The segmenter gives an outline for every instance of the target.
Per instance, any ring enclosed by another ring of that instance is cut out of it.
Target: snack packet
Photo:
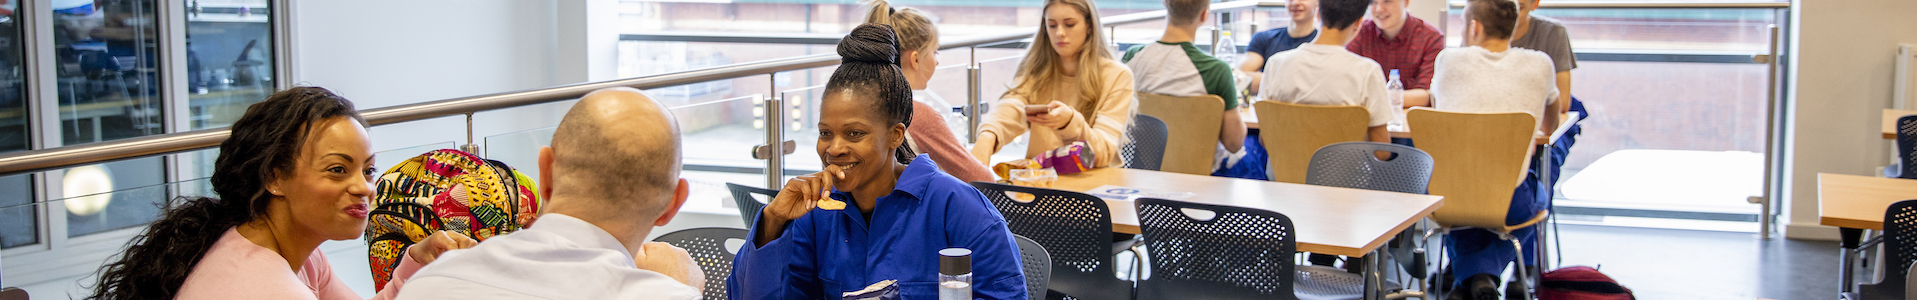
[[[1094,164],[1095,154],[1083,141],[1072,143],[1057,149],[1046,152],[1036,159],[1042,166],[1056,170],[1056,174],[1073,174],[1089,170]]]
[[[868,286],[864,289],[857,291],[843,293],[842,299],[849,300],[892,300],[901,299],[896,280],[883,280]]]

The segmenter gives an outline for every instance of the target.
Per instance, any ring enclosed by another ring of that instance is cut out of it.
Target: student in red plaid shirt
[[[1442,31],[1433,25],[1410,15],[1404,10],[1410,0],[1373,0],[1370,9],[1370,18],[1363,22],[1356,38],[1347,47],[1349,51],[1378,62],[1384,72],[1379,75],[1384,77],[1392,70],[1399,70],[1404,88],[1403,107],[1431,106],[1429,89],[1437,54],[1444,49]]]

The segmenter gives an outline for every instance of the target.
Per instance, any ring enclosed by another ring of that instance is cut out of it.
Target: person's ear
[[[676,215],[689,196],[689,182],[681,177],[677,182],[672,201],[668,206],[663,209],[660,215],[653,224],[655,227],[667,225]]]
[[[896,149],[900,147],[904,144],[907,131],[906,125],[902,123],[895,123],[890,129],[892,136],[891,140],[887,143],[891,147],[887,149]]]
[[[1467,46],[1473,46],[1481,44],[1484,34],[1484,28],[1482,23],[1477,20],[1468,20],[1464,40]]]
[[[910,70],[918,66],[920,62],[920,50],[907,50],[901,53],[901,68],[903,69]]]
[[[553,175],[553,150],[550,146],[540,147],[537,157],[538,177],[539,175],[538,185],[541,198],[550,201],[552,194],[552,188],[554,184]]]
[[[1211,14],[1208,8],[1206,13],[1201,13],[1197,19],[1196,25],[1202,26],[1208,23]]]

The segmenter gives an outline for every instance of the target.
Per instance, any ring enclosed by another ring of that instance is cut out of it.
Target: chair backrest
[[[1139,114],[1152,116],[1160,119],[1167,125],[1168,133],[1163,159],[1159,171],[1201,175],[1211,174],[1225,110],[1223,100],[1216,95],[1205,95],[1193,97],[1177,97],[1146,93],[1137,93],[1138,107]]]
[[[1141,229],[1149,258],[1151,278],[1139,283],[1139,299],[1187,299],[1200,294],[1211,299],[1297,299],[1294,292],[1296,236],[1292,221],[1282,214],[1258,209],[1203,204],[1150,198],[1135,201]],[[1201,218],[1187,214],[1188,210],[1209,212],[1212,216]]]
[[[1432,158],[1428,153],[1412,147],[1394,144],[1370,142],[1342,142],[1321,147],[1312,155],[1307,180],[1307,184],[1417,194],[1427,194],[1433,166]],[[1380,160],[1373,154],[1380,151],[1396,154],[1389,160]]]
[[[1013,234],[1020,251],[1023,272],[1026,280],[1026,286],[1031,299],[1045,299],[1047,292],[1047,283],[1050,277],[1052,261],[1045,248],[1029,238]]]
[[[1535,118],[1523,112],[1497,113],[1479,113],[1449,112],[1419,108],[1409,112],[1407,118],[1418,147],[1431,155],[1434,163],[1428,194],[1444,196],[1445,204],[1434,213],[1433,219],[1441,225],[1449,227],[1466,226],[1486,228],[1504,228],[1513,192],[1524,178],[1532,146]]]
[[[1896,143],[1902,169],[1900,177],[1908,179],[1917,179],[1917,115],[1907,115],[1899,118],[1897,122],[1897,129]]]
[[[1126,144],[1122,150],[1126,168],[1136,169],[1159,170],[1163,160],[1168,131],[1167,126],[1162,120],[1148,115],[1138,114],[1128,132],[1130,142]]]
[[[747,228],[753,228],[755,220],[772,198],[776,197],[778,190],[773,190],[741,185],[732,183],[725,183],[732,196],[739,210],[744,223]],[[758,200],[755,195],[763,195],[767,200]]]
[[[1259,101],[1254,104],[1258,116],[1260,136],[1268,154],[1268,172],[1272,181],[1292,183],[1306,183],[1308,167],[1313,154],[1317,149],[1333,143],[1356,141],[1365,141],[1370,117],[1362,106],[1327,106],[1296,104],[1273,101]]]
[[[706,280],[704,290],[705,299],[714,300],[728,299],[726,292],[726,281],[733,269],[732,264],[736,255],[737,247],[727,247],[730,240],[738,240],[740,246],[748,241],[749,231],[743,229],[711,227],[687,229],[665,234],[653,239],[653,241],[666,243],[686,250],[703,271]]]
[[[1051,276],[1047,288],[1071,295],[1089,295],[1106,294],[1102,290],[1121,286],[1130,287],[1129,283],[1116,278],[1111,247],[1111,213],[1104,200],[1087,194],[1058,190],[973,181],[972,185],[982,192],[1003,215],[1011,232],[1031,239],[1046,249],[1051,261]],[[1013,197],[1027,198],[1031,201],[1023,201]]]

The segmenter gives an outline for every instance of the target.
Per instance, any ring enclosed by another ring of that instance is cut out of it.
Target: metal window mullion
[[[187,0],[159,0],[155,9],[158,55],[159,94],[161,98],[163,133],[175,133],[184,131],[190,127],[191,117],[187,61],[187,24],[186,11]],[[188,162],[187,157],[195,154],[189,152],[162,156],[163,182],[170,185],[165,189],[164,199],[171,199],[180,195],[180,191],[172,184],[188,177],[186,173],[191,166],[182,162]]]
[[[30,0],[21,2],[17,14],[24,17],[21,21],[24,29],[22,33],[24,72],[27,85],[25,99],[27,110],[28,126],[30,130],[29,145],[30,149],[43,149],[56,148],[62,145],[59,114],[58,64],[55,47],[53,17],[51,0]],[[41,236],[40,243],[42,249],[54,250],[63,248],[66,238],[65,207],[47,202],[62,197],[57,178],[63,177],[64,170],[33,173],[34,203],[43,203],[34,211],[40,215],[41,229],[36,234]]]
[[[296,20],[291,11],[293,6],[290,0],[271,0],[269,20],[272,34],[270,38],[273,42],[272,53],[273,82],[276,91],[291,88],[297,82],[295,72],[296,41],[294,31]]]

